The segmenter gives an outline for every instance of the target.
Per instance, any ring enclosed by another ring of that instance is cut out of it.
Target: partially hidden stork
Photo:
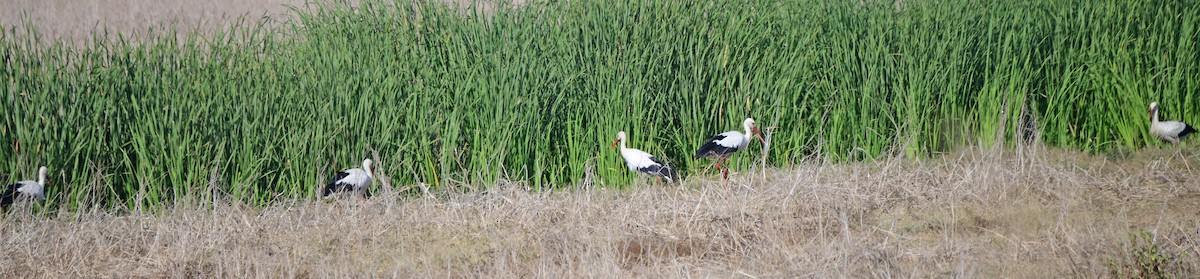
[[[1197,132],[1194,128],[1187,124],[1179,121],[1164,121],[1160,122],[1158,116],[1158,106],[1157,102],[1152,102],[1149,107],[1151,116],[1151,120],[1150,133],[1161,139],[1172,143],[1173,144],[1178,144],[1180,140],[1191,134]]]
[[[696,153],[696,158],[713,157],[717,157],[716,167],[722,171],[723,179],[728,180],[728,170],[727,166],[723,166],[724,161],[736,152],[749,146],[750,140],[749,136],[752,132],[760,142],[763,141],[761,133],[755,125],[755,121],[751,118],[746,118],[743,123],[745,133],[737,131],[727,131],[719,134],[711,138],[704,144],[700,147]]]
[[[368,189],[372,182],[374,177],[374,172],[371,159],[365,159],[362,163],[362,167],[343,170],[335,174],[333,181],[328,184],[323,193],[323,196],[328,196],[335,193],[344,192],[351,192],[361,201],[364,195],[369,194]]]
[[[670,166],[664,163],[648,153],[634,148],[627,148],[626,143],[627,137],[625,131],[620,131],[612,144],[612,147],[620,146],[620,152],[629,169],[638,172],[656,177],[660,181],[665,178],[669,184],[671,182],[679,181],[677,174]]]
[[[26,198],[30,198],[38,200],[45,200],[44,189],[48,172],[48,168],[44,166],[39,168],[37,181],[27,180],[21,181],[8,185],[0,195],[0,208],[6,208],[19,199]]]

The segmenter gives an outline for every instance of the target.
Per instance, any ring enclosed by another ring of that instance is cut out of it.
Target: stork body
[[[333,181],[329,183],[323,192],[323,196],[328,196],[336,193],[347,192],[352,193],[361,200],[363,196],[369,194],[368,189],[374,178],[374,173],[372,167],[372,161],[369,159],[365,159],[362,164],[361,168],[346,169],[335,174]]]
[[[721,133],[711,138],[696,151],[696,158],[713,157],[717,158],[716,165],[718,169],[722,171],[723,179],[728,179],[728,171],[727,166],[723,166],[724,161],[735,153],[748,147],[751,133],[761,142],[762,138],[761,134],[752,118],[746,118],[743,123],[745,133],[737,131],[729,131]]]
[[[1150,133],[1163,140],[1176,144],[1181,140],[1191,134],[1197,132],[1194,128],[1187,124],[1179,121],[1159,121],[1157,103],[1153,101],[1150,105],[1151,121]]]
[[[3,190],[0,194],[0,208],[6,208],[19,199],[24,198],[31,198],[37,200],[45,200],[44,189],[48,172],[48,168],[44,166],[39,168],[38,181],[29,180],[21,181],[8,185]]]
[[[679,181],[677,173],[669,166],[648,153],[634,148],[627,148],[626,143],[627,137],[624,131],[620,131],[612,146],[620,146],[620,152],[627,166],[630,170],[657,177],[660,180],[665,179],[669,182]]]

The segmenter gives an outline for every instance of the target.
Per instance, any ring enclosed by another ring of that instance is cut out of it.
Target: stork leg
[[[722,167],[721,162],[722,164],[722,158],[718,158],[716,162],[716,167],[720,173],[722,171]]]
[[[724,164],[724,162],[728,157],[723,156],[718,159],[718,164],[720,172],[721,171],[723,179],[727,188],[729,187],[728,173],[728,169],[727,165]]]
[[[728,174],[729,172],[727,164],[722,164],[722,167],[723,179],[728,180]],[[727,160],[728,157],[722,157],[721,159],[722,163],[726,160]]]
[[[728,178],[728,170],[727,166],[726,166],[723,173],[723,179],[725,183],[726,188],[730,187],[730,182]]]
[[[722,174],[723,175],[723,179],[728,179],[727,171],[727,167],[723,165],[724,162],[727,157],[722,157],[717,158],[717,162],[716,165],[718,169]]]

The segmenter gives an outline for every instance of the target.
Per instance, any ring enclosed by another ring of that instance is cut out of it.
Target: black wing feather
[[[323,192],[323,196],[327,196],[332,194],[336,192],[341,192],[353,190],[353,186],[348,184],[342,183],[336,183],[350,175],[346,171],[341,171],[336,173],[333,179],[327,186]]]
[[[730,147],[722,146],[716,142],[722,140],[727,136],[719,134],[710,139],[703,145],[700,148],[697,152],[695,157],[700,158],[712,156],[722,156],[733,153],[739,149],[736,147]]]
[[[1186,124],[1185,125],[1185,126],[1178,136],[1181,139],[1187,136],[1196,132],[1197,130],[1191,126]]]
[[[15,200],[18,194],[17,190],[19,187],[19,185],[15,183],[8,185],[4,189],[2,193],[0,193],[0,208],[6,208],[12,204]]]
[[[666,179],[670,182],[678,181],[678,177],[676,172],[668,166],[662,165],[654,165],[636,169],[640,172],[650,175],[658,176],[662,177]]]
[[[659,165],[666,165],[666,164],[659,160],[654,156],[650,156],[649,159],[653,162]]]
[[[662,162],[653,157],[652,156],[651,160],[663,166],[660,172],[663,176],[671,181],[679,181],[677,173],[669,165]]]
[[[670,167],[666,164],[656,158],[657,157],[652,156],[648,159],[657,164],[646,167],[637,169],[639,172],[662,177],[667,179],[670,182],[678,181],[678,177],[676,172]]]

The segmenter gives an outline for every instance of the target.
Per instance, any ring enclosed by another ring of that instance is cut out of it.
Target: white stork
[[[612,144],[613,147],[620,145],[620,152],[629,169],[638,172],[654,176],[660,181],[665,178],[668,183],[678,181],[677,173],[670,167],[652,155],[640,150],[626,147],[626,143],[627,137],[625,131],[620,131]]]
[[[1160,122],[1158,116],[1157,102],[1153,102],[1149,105],[1151,117],[1151,123],[1150,132],[1155,136],[1172,143],[1173,144],[1178,144],[1180,140],[1197,131],[1189,125],[1179,121],[1166,121]]]
[[[335,193],[342,192],[352,192],[361,201],[364,195],[369,194],[368,189],[374,177],[374,172],[372,168],[372,159],[365,159],[362,163],[362,168],[353,168],[344,170],[337,173],[331,183],[324,189],[323,196],[328,196]]]
[[[18,182],[8,185],[0,195],[0,207],[6,208],[12,204],[16,199],[26,197],[33,198],[39,200],[45,200],[44,191],[44,186],[46,182],[46,177],[48,173],[48,168],[44,166],[39,168],[38,179],[37,181],[27,180]]]
[[[723,179],[728,179],[728,168],[721,166],[723,162],[734,153],[747,147],[750,142],[749,134],[752,132],[761,143],[763,140],[760,132],[755,125],[755,121],[751,118],[746,118],[743,123],[745,134],[737,131],[729,131],[721,133],[711,138],[703,145],[699,149],[696,153],[696,158],[711,157],[717,157],[716,167],[722,171]]]

